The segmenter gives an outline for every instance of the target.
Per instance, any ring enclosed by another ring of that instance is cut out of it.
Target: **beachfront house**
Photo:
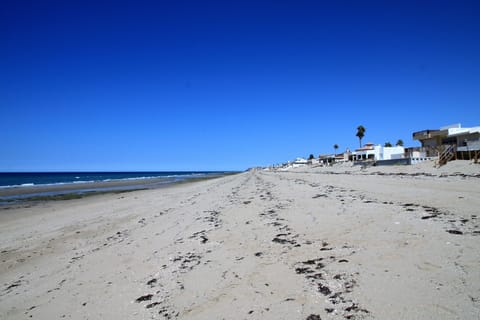
[[[357,149],[356,148],[354,152],[352,152],[351,157],[352,161],[356,161],[375,160],[376,151],[375,150],[375,146],[374,144],[369,142],[369,143],[364,144],[364,146]]]
[[[300,158],[296,158],[292,163],[292,166],[293,168],[305,166],[309,164],[309,161],[306,159],[299,157]]]
[[[349,161],[351,157],[351,153],[352,154],[348,148],[344,151],[344,152],[336,154],[333,155],[333,158],[336,163],[340,163]]]
[[[329,165],[333,163],[339,163],[346,162],[351,160],[351,153],[349,149],[348,148],[342,153],[329,154],[319,155],[319,156],[318,160],[321,165]]]
[[[391,160],[396,160],[405,158],[405,151],[404,147],[400,146],[390,147],[384,147],[380,145],[375,145],[372,143],[367,143],[362,147],[357,149],[351,154],[350,159],[353,161],[367,161],[369,160],[373,162]]]
[[[428,157],[437,157],[440,165],[444,164],[450,160],[457,159],[464,159],[466,160],[475,159],[477,162],[480,157],[480,126],[466,128],[462,128],[460,124],[455,124],[453,125],[445,126],[438,129],[432,129],[419,131],[413,133],[413,139],[418,140],[421,144],[422,152]]]

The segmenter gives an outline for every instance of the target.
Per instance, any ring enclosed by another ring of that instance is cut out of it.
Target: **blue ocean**
[[[54,185],[78,183],[99,182],[115,181],[140,179],[163,178],[167,181],[171,181],[176,182],[191,178],[196,178],[206,176],[221,174],[225,172],[199,171],[194,171],[188,172],[182,171],[180,172],[32,172],[10,173],[0,173],[0,188],[24,187]]]

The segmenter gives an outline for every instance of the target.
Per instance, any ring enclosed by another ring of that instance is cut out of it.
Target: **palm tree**
[[[364,137],[366,130],[362,125],[360,125],[357,127],[357,131],[356,135],[359,139],[360,145],[360,149],[362,146],[362,138]]]
[[[336,151],[339,147],[338,144],[336,144],[332,147],[334,147],[335,152],[334,155],[334,159],[336,155]]]
[[[396,144],[396,146],[403,146],[404,144],[403,140],[399,139]]]
[[[392,144],[389,142],[385,142],[384,147],[392,147]]]
[[[314,159],[314,155],[312,154],[310,154],[308,160],[313,160]]]

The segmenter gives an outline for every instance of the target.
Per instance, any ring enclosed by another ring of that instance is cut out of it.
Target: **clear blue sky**
[[[356,127],[360,124],[367,128],[364,142],[385,143],[402,139],[407,146],[419,146],[411,138],[412,132],[457,123],[466,127],[480,124],[480,1],[474,1],[196,1],[35,1],[7,0],[0,3],[0,171],[103,170],[242,170],[252,166],[280,163],[302,155],[332,153],[336,143],[340,150],[357,148]]]

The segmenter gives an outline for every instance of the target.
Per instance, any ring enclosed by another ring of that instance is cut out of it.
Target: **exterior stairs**
[[[456,145],[450,145],[448,146],[447,146],[445,150],[444,150],[440,153],[438,161],[438,165],[439,167],[444,165],[449,161],[455,158],[456,156]]]

